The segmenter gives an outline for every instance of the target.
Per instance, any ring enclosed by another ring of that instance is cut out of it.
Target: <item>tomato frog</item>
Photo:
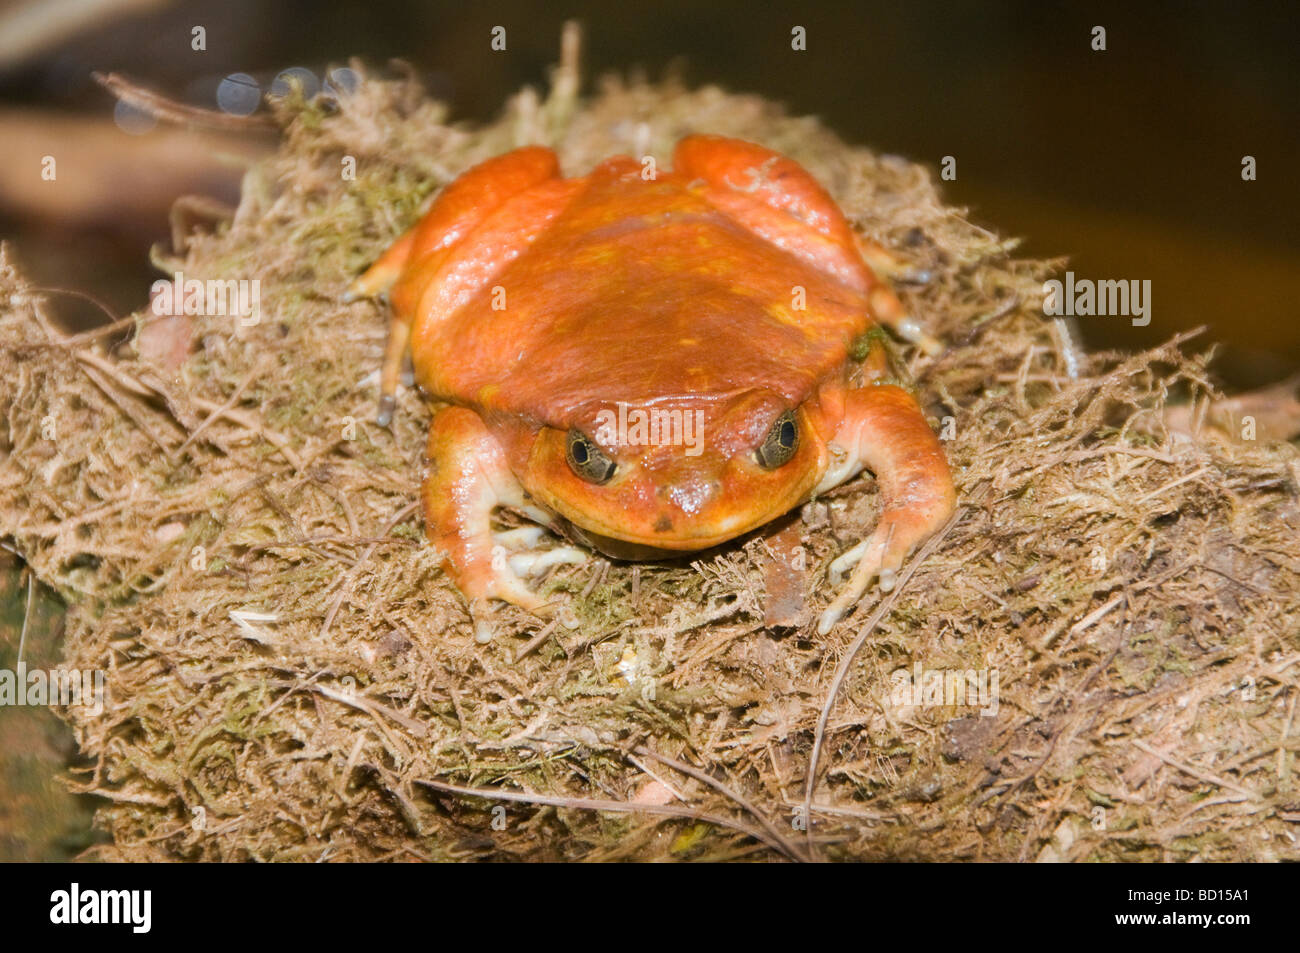
[[[379,423],[388,425],[407,348],[418,384],[442,405],[432,419],[422,500],[429,535],[449,576],[467,599],[479,639],[490,638],[494,598],[543,616],[553,611],[524,581],[559,563],[580,562],[591,548],[617,559],[660,559],[714,547],[764,525],[867,468],[877,477],[882,510],[874,534],[829,563],[828,577],[840,589],[818,620],[823,635],[857,603],[874,579],[888,592],[908,551],[935,533],[954,511],[955,494],[944,452],[910,393],[884,380],[881,360],[864,359],[858,343],[881,325],[931,353],[939,347],[908,314],[887,281],[902,268],[881,246],[857,237],[828,193],[797,162],[753,143],[695,134],[676,145],[671,172],[625,156],[609,158],[584,177],[563,178],[554,151],[533,145],[487,160],[446,186],[425,215],[349,287],[345,300],[386,293],[393,313],[381,384]],[[494,510],[513,510],[539,525],[503,530]],[[577,543],[538,550],[544,526]]]

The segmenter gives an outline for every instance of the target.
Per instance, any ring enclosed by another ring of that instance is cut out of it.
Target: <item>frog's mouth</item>
[[[635,562],[677,560],[692,558],[698,553],[698,549],[685,550],[664,548],[625,540],[592,532],[561,516],[556,515],[555,528],[568,539],[614,560]],[[712,545],[720,545],[721,541]]]

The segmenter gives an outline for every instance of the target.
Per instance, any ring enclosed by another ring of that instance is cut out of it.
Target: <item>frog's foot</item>
[[[873,286],[868,297],[868,306],[872,317],[880,323],[889,327],[903,339],[918,346],[926,354],[932,356],[943,352],[943,344],[927,333],[921,323],[908,312],[894,291],[884,283]]]
[[[818,488],[819,493],[852,476],[864,465],[876,474],[882,501],[882,516],[872,537],[850,549],[832,562],[827,573],[833,584],[852,568],[848,581],[820,618],[817,632],[825,634],[854,607],[877,576],[884,593],[894,589],[900,567],[910,550],[935,533],[951,515],[955,504],[955,494],[944,452],[914,399],[902,389],[886,385],[866,387],[849,392],[844,421],[832,442],[859,465],[855,467],[838,466]]]
[[[541,575],[554,566],[564,564],[578,565],[586,562],[590,555],[575,547],[564,545],[538,551],[511,551],[516,550],[533,550],[547,533],[542,527],[530,526],[495,532],[493,536],[495,543],[494,558],[499,558],[503,555],[510,570],[519,578],[532,578]]]
[[[492,600],[504,601],[539,616],[552,615],[552,608],[523,581],[559,564],[584,562],[588,556],[580,550],[566,545],[533,552],[519,550],[537,545],[544,532],[539,526],[493,532],[490,518],[497,507],[504,506],[546,519],[544,513],[531,506],[507,465],[503,451],[476,414],[466,408],[450,407],[436,413],[431,427],[428,449],[430,470],[421,492],[429,539],[441,555],[443,568],[469,602],[480,642],[491,636]]]
[[[556,565],[586,563],[590,554],[571,546],[562,545],[540,550],[535,547],[548,534],[541,527],[530,526],[492,532],[491,574],[486,578],[467,572],[455,577],[465,595],[478,594],[469,598],[469,608],[477,642],[484,643],[491,641],[500,627],[498,620],[498,607],[501,601],[518,606],[541,618],[549,618],[558,613],[553,604],[543,602],[528,586],[524,580],[538,577]],[[562,607],[558,612],[566,627],[572,628],[574,623]]]
[[[874,578],[879,575],[880,588],[883,594],[893,590],[905,553],[891,547],[892,525],[887,529],[883,522],[871,539],[858,544],[833,561],[827,571],[828,580],[833,584],[838,583],[846,571],[853,569],[851,577],[819,619],[818,632],[824,635],[859,601]]]
[[[912,266],[872,239],[857,235],[857,243],[860,253],[875,274],[892,283],[915,284],[927,284],[933,280],[933,274],[928,270]]]

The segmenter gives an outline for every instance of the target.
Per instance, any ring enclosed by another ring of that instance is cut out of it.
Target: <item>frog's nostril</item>
[[[655,533],[668,533],[672,531],[673,527],[671,519],[665,515],[658,518],[653,527]]]
[[[696,516],[720,491],[722,485],[716,480],[701,474],[687,474],[667,485],[665,495],[675,506],[688,516]]]

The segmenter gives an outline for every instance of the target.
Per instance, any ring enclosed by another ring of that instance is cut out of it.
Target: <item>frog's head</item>
[[[809,494],[827,468],[828,452],[817,409],[809,406],[794,406],[769,390],[750,390],[723,396],[657,401],[641,405],[597,403],[575,411],[567,427],[543,427],[533,440],[520,479],[531,496],[567,520],[577,538],[611,555],[637,558],[657,550],[684,551],[705,549],[747,532],[787,512]]]

